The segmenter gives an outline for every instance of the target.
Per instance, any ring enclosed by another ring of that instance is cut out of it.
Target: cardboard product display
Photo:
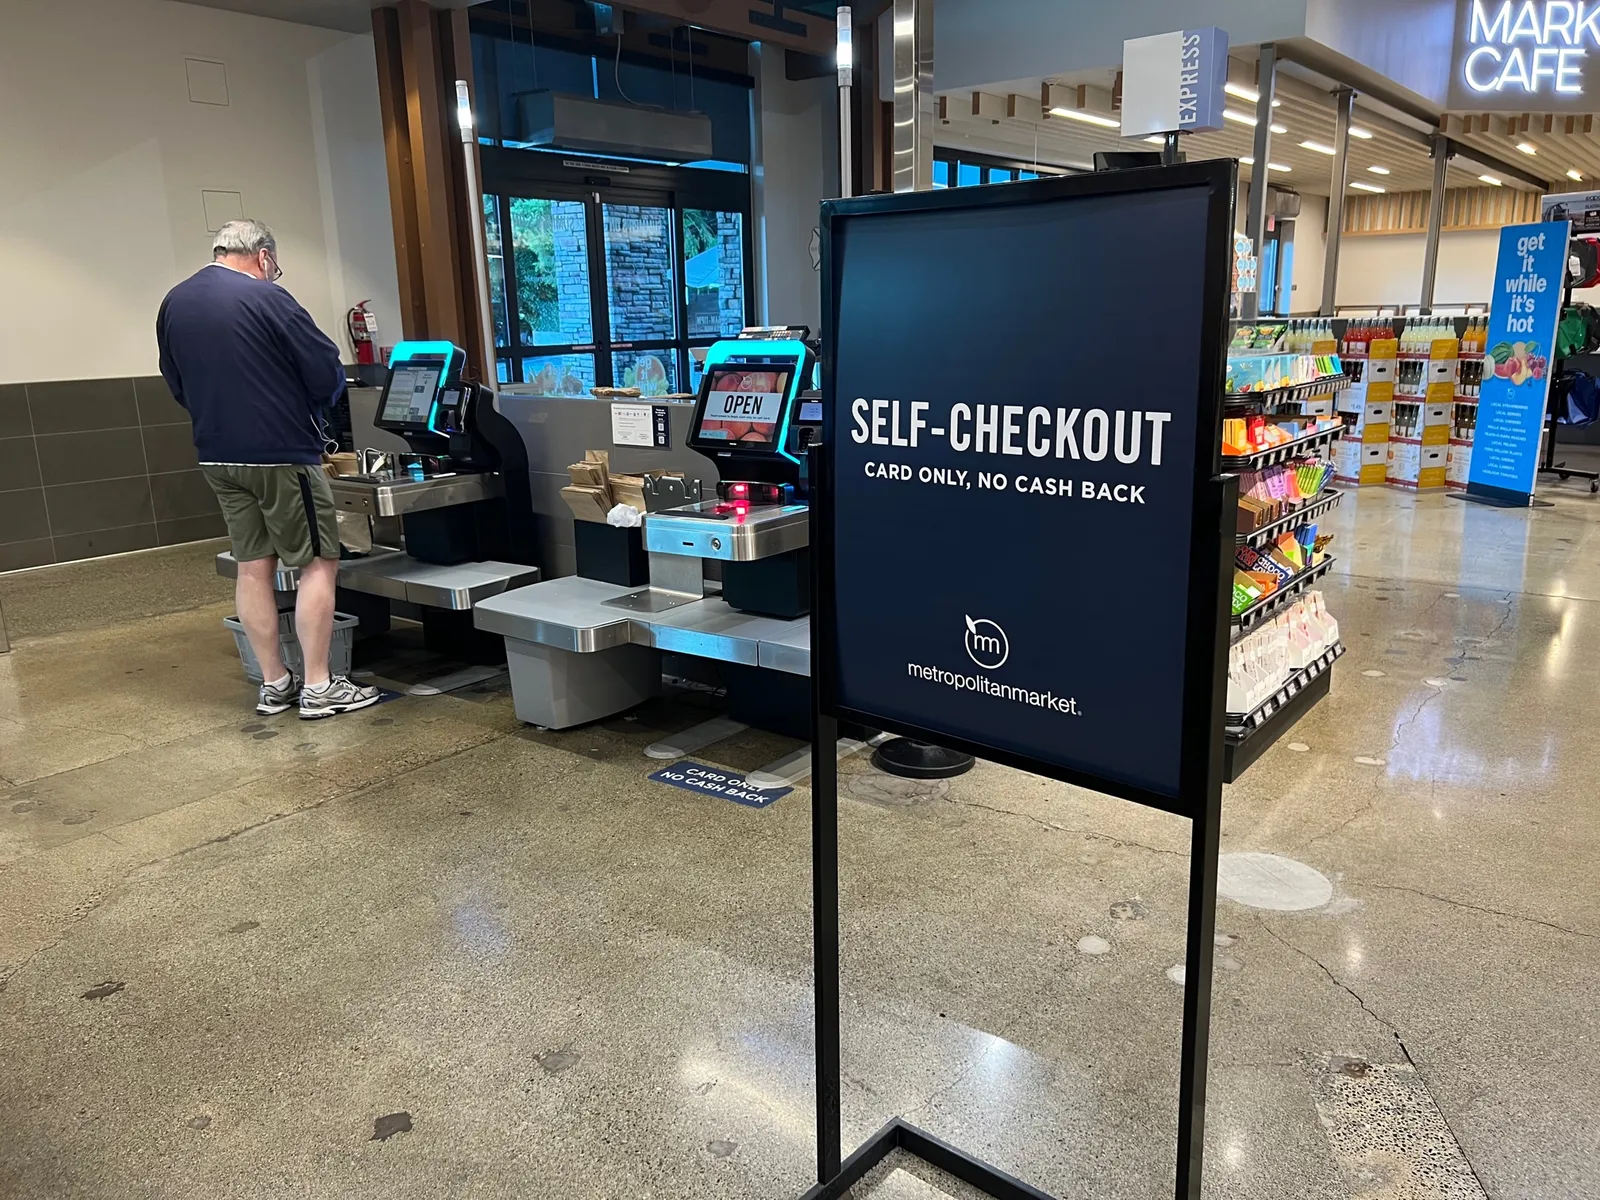
[[[1463,439],[1453,438],[1448,442],[1446,461],[1446,488],[1453,490],[1465,490],[1470,468],[1473,442]]]
[[[1363,365],[1361,381],[1340,396],[1341,409],[1356,416],[1352,437],[1340,440],[1336,447],[1336,479],[1343,483],[1368,486],[1386,483],[1388,475],[1388,449],[1392,428],[1398,342],[1395,338],[1371,341]]]

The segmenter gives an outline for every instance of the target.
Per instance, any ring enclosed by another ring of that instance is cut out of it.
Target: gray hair
[[[255,254],[264,249],[276,255],[276,240],[270,228],[263,223],[253,219],[228,220],[217,232],[213,241],[213,258],[231,254]]]

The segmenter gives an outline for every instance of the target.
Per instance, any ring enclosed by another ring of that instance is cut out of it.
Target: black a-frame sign
[[[1236,170],[1232,162],[1210,162],[968,188],[832,201],[822,207],[824,444],[816,450],[812,524],[813,876],[819,1182],[805,1200],[839,1198],[892,1149],[909,1151],[1002,1200],[1049,1200],[1043,1192],[898,1119],[846,1158],[841,1155],[837,779],[834,745],[841,720],[917,738],[1190,818],[1193,833],[1175,1195],[1186,1200],[1200,1193],[1236,481],[1217,477]]]

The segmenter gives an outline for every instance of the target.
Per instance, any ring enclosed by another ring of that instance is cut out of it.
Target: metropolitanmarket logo
[[[1003,628],[991,620],[974,618],[967,614],[964,618],[965,624],[964,647],[971,661],[984,670],[994,670],[1004,665],[1009,656],[1009,640]]]

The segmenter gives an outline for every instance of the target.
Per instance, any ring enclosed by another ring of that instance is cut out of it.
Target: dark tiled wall
[[[199,470],[188,418],[158,376],[0,385],[0,571],[81,559],[220,536],[226,531],[215,498]]]

